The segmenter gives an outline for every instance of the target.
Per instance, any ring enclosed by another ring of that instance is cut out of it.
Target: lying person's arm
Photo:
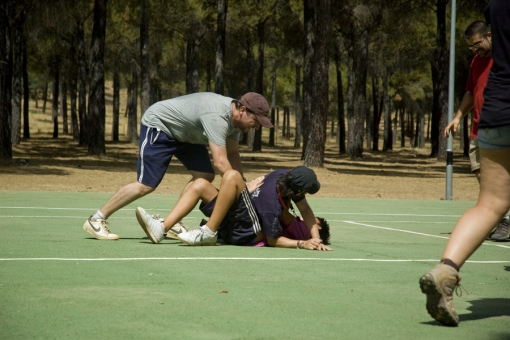
[[[304,249],[311,250],[318,250],[331,251],[332,249],[322,243],[322,240],[318,238],[312,238],[308,240],[295,240],[280,236],[281,237],[273,238],[267,237],[267,241],[269,246],[275,247],[290,248]]]

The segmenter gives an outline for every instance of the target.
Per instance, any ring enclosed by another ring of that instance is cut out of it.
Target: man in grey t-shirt
[[[151,106],[142,117],[140,130],[139,155],[137,167],[137,180],[121,188],[106,202],[104,206],[88,219],[83,226],[84,230],[96,238],[103,240],[117,240],[119,236],[110,232],[106,220],[112,214],[128,204],[154,191],[161,181],[173,156],[177,157],[190,172],[193,177],[184,190],[197,178],[203,178],[211,182],[215,176],[206,145],[208,145],[212,155],[214,166],[222,176],[227,170],[233,169],[243,174],[238,147],[238,142],[241,132],[246,133],[250,128],[259,129],[261,125],[269,128],[273,127],[268,118],[269,106],[263,96],[250,91],[237,100],[212,93],[196,93],[158,102]],[[181,231],[171,229],[170,233]]]

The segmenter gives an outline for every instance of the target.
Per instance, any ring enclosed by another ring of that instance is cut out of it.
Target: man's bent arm
[[[239,150],[239,145],[238,141],[227,137],[226,141],[227,157],[231,166],[234,170],[236,170],[244,177]]]
[[[209,146],[212,154],[214,168],[215,167],[222,177],[226,171],[234,169],[233,168],[229,161],[227,154],[227,148],[223,146],[220,146],[210,141],[209,142]]]
[[[315,215],[314,214],[305,197],[302,200],[296,203],[295,203],[301,215],[301,216],[307,227],[310,232],[312,238],[320,238],[317,226],[316,225]]]

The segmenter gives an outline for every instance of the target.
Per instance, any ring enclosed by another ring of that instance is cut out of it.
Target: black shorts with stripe
[[[247,188],[245,188],[237,198],[228,211],[218,230],[218,237],[224,240],[226,244],[239,245],[243,245],[248,243],[254,239],[261,232],[261,227],[258,216]],[[210,217],[216,203],[216,197],[207,204],[200,203],[200,209],[205,216]]]

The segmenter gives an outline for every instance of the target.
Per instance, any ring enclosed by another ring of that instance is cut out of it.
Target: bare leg
[[[174,207],[164,220],[165,232],[167,232],[171,228],[179,221],[190,213],[199,201],[200,199],[205,203],[209,202],[217,196],[218,192],[214,186],[209,181],[200,178],[188,183],[186,190],[184,190]]]
[[[192,185],[195,180],[200,179],[204,179],[208,181],[208,182],[212,182],[214,179],[216,174],[212,173],[195,171],[190,171],[192,176],[192,179],[186,184],[181,193],[181,195]]]
[[[235,170],[229,170],[224,173],[215,206],[207,225],[211,231],[216,232],[231,206],[246,186],[246,184],[240,173]]]
[[[449,259],[456,263],[460,268],[482,243],[487,236],[508,211],[510,207],[510,149],[493,150],[491,149],[480,149],[481,155],[481,170],[480,191],[478,200],[476,206],[466,211],[461,217],[457,223],[447,243],[443,256],[444,259]]]
[[[124,186],[117,191],[105,204],[100,210],[106,217],[108,217],[120,209],[132,202],[154,191],[156,189],[145,185],[138,182],[134,182]]]

